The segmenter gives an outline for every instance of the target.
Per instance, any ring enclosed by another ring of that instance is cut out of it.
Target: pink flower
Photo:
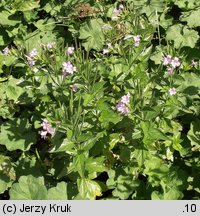
[[[167,67],[167,71],[169,75],[172,75],[173,73],[173,68],[171,67]]]
[[[70,62],[64,62],[63,65],[63,75],[65,76],[69,74],[73,74],[76,70],[76,67],[72,65],[73,64],[69,61]]]
[[[122,96],[121,100],[119,101],[126,105],[128,105],[130,101],[130,94],[129,93],[126,95]]]
[[[50,50],[55,46],[56,42],[48,42],[46,47],[47,47],[48,50]]]
[[[171,96],[176,95],[177,91],[176,93],[176,88],[172,87],[174,88],[170,88],[169,91],[169,93]]]
[[[172,59],[171,55],[167,55],[167,57],[164,56],[163,59],[163,65],[167,65],[171,64],[172,60]]]
[[[46,139],[47,137],[47,131],[39,131],[39,135],[40,134],[42,139]]]
[[[181,63],[180,64],[179,58],[175,57],[171,62],[172,67],[174,68],[179,67]]]
[[[128,107],[126,106],[129,104],[130,100],[130,95],[128,92],[128,94],[121,97],[121,99],[116,106],[118,112],[120,112],[125,115],[129,113],[130,112]]]
[[[8,55],[9,51],[9,49],[10,48],[6,47],[2,50],[3,55]]]
[[[125,103],[119,102],[116,106],[118,112],[122,112],[121,113],[126,115],[127,113],[128,115],[129,111],[128,107],[125,106],[127,105],[123,104]]]
[[[134,36],[133,35],[134,42],[134,46],[137,47],[139,46],[140,42],[140,36],[138,35]]]
[[[44,119],[41,125],[43,130],[38,133],[42,136],[40,137],[44,139],[47,137],[47,134],[51,134],[49,135],[54,136],[55,132],[55,129],[51,127],[47,120],[45,119]]]
[[[74,51],[75,48],[73,47],[68,47],[67,51],[68,55],[71,55]]]
[[[195,67],[196,65],[197,67],[198,62],[193,60],[192,61],[191,65]]]
[[[37,49],[35,47],[29,54],[30,59],[31,58],[35,58],[38,54]]]

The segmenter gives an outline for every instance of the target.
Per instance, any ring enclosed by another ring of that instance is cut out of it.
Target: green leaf
[[[194,48],[199,38],[198,33],[197,31],[188,29],[187,26],[184,26],[180,24],[176,24],[168,28],[167,32],[166,33],[166,39],[168,40],[172,40],[174,41],[174,45],[176,49],[183,47],[189,47]]]
[[[44,185],[44,178],[42,177],[36,178],[31,175],[27,175],[29,176],[21,176],[18,183],[13,184],[9,192],[10,198],[12,200],[46,200],[47,198],[47,190],[45,186]]]
[[[32,10],[38,7],[39,5],[40,0],[15,0],[14,4],[12,6],[14,7],[12,8],[18,11],[27,11]]]
[[[67,183],[63,182],[59,182],[61,183],[58,183],[56,187],[53,187],[48,190],[48,200],[68,200],[67,189]]]
[[[86,169],[89,173],[96,172],[102,172],[106,171],[106,168],[104,164],[105,159],[102,155],[101,157],[91,158],[93,157],[88,158],[86,161],[85,165]]]
[[[75,146],[74,142],[71,141],[67,138],[65,138],[62,142],[61,139],[57,140],[56,144],[54,146],[51,150],[50,153],[61,152],[65,152],[69,151]],[[53,143],[55,138],[55,136],[53,139]]]
[[[192,28],[200,26],[200,19],[198,19],[196,18],[200,16],[200,9],[196,9],[198,10],[192,10],[189,12],[184,12],[182,16],[181,17],[181,21],[186,21],[189,27]]]
[[[153,127],[155,126],[151,123],[147,121],[145,122],[141,122],[141,127],[143,131],[144,135],[143,142],[147,145],[152,144],[156,141],[161,140],[171,140],[170,138],[166,136],[163,132],[156,128]]]
[[[10,120],[6,122],[1,125],[0,142],[2,144],[6,146],[6,147],[9,151],[13,151],[19,149],[23,151],[25,151],[29,149],[31,145],[35,143],[36,141],[36,133],[32,131],[32,128],[27,119],[13,119],[15,120]]]
[[[96,181],[88,179],[79,179],[77,180],[78,188],[79,192],[83,200],[84,199],[88,200],[92,200],[96,199],[96,196],[101,196],[101,194],[102,190],[100,186]]]
[[[191,146],[194,146],[199,149],[200,147],[200,121],[199,119],[195,119],[197,120],[191,122],[190,126],[190,130],[188,132],[187,136],[188,138],[191,142]]]
[[[12,185],[13,179],[14,181],[16,177],[15,175],[15,171],[13,167],[9,157],[2,155],[0,155],[0,194],[1,194]]]
[[[83,41],[83,45],[87,51],[92,50],[90,49],[100,50],[103,48],[104,42],[104,36],[103,32],[101,28],[103,21],[100,19],[93,19],[84,23],[81,27],[79,32],[80,34],[79,39],[85,40]]]
[[[0,25],[5,26],[14,26],[20,23],[21,23],[21,17],[17,15],[14,15],[11,11],[7,10],[0,10],[0,17],[1,17],[0,21]]]

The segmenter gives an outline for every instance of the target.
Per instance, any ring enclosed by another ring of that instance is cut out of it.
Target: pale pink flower
[[[126,115],[127,114],[130,112],[128,107],[126,106],[129,104],[130,100],[130,95],[128,92],[128,94],[121,97],[121,99],[116,106],[118,112],[122,112],[121,113]]]
[[[191,65],[195,67],[196,65],[197,67],[198,62],[193,60],[192,61]]]
[[[49,133],[51,136],[54,136],[55,132],[55,129],[52,127],[51,126],[46,119],[44,119],[41,125],[43,130],[38,133],[42,136],[40,137],[45,139]]]
[[[134,46],[137,47],[139,46],[140,42],[140,36],[138,35],[134,36],[133,35],[134,42]]]
[[[29,54],[30,59],[31,58],[35,58],[38,54],[37,49],[35,47]]]
[[[75,48],[73,47],[68,47],[67,51],[68,55],[71,55],[74,51]]]
[[[40,134],[42,139],[46,139],[47,137],[47,131],[39,131],[39,135]]]
[[[167,67],[167,71],[169,75],[172,75],[173,73],[173,68],[171,67]]]
[[[169,55],[165,56],[167,57],[163,56],[163,65],[170,65],[172,61],[172,59],[171,55]]]
[[[180,62],[178,57],[175,57],[171,62],[172,67],[174,68],[179,67],[181,63]]]
[[[129,112],[128,106],[127,108],[126,105],[124,103],[120,102],[116,105],[116,107],[118,112],[122,113],[123,114],[128,114]]]
[[[2,50],[3,55],[8,55],[9,51],[9,49],[10,48],[6,47]]]
[[[73,64],[69,61],[70,62],[64,62],[63,65],[63,75],[65,76],[69,74],[73,74],[76,70],[76,67],[72,65]]]
[[[48,50],[51,50],[56,44],[56,42],[48,42],[46,46]]]
[[[169,91],[169,93],[171,96],[176,95],[177,91],[176,93],[176,88],[172,87],[174,88],[170,88]]]
[[[126,95],[122,96],[121,100],[119,101],[125,104],[126,105],[128,105],[130,101],[130,94],[129,93]]]

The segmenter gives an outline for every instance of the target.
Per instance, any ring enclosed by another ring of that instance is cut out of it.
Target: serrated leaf
[[[19,179],[18,183],[13,184],[9,192],[10,198],[12,200],[46,200],[47,198],[47,190],[45,186],[44,185],[44,178],[42,177],[36,178],[31,175],[27,175],[29,176],[21,176]]]
[[[104,42],[104,35],[102,30],[101,29],[101,25],[103,21],[100,19],[93,19],[88,21],[82,25],[79,32],[80,34],[79,39],[84,40],[83,43],[83,45],[87,51],[92,50],[90,49],[100,50],[103,48]]]

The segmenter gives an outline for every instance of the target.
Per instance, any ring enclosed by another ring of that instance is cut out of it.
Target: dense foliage
[[[0,187],[1,199],[170,199],[199,199],[200,195],[200,84],[200,68],[199,64],[200,52],[199,40],[200,32],[200,1],[192,0],[130,0],[122,1],[100,0],[1,0],[0,5],[0,82]]]

